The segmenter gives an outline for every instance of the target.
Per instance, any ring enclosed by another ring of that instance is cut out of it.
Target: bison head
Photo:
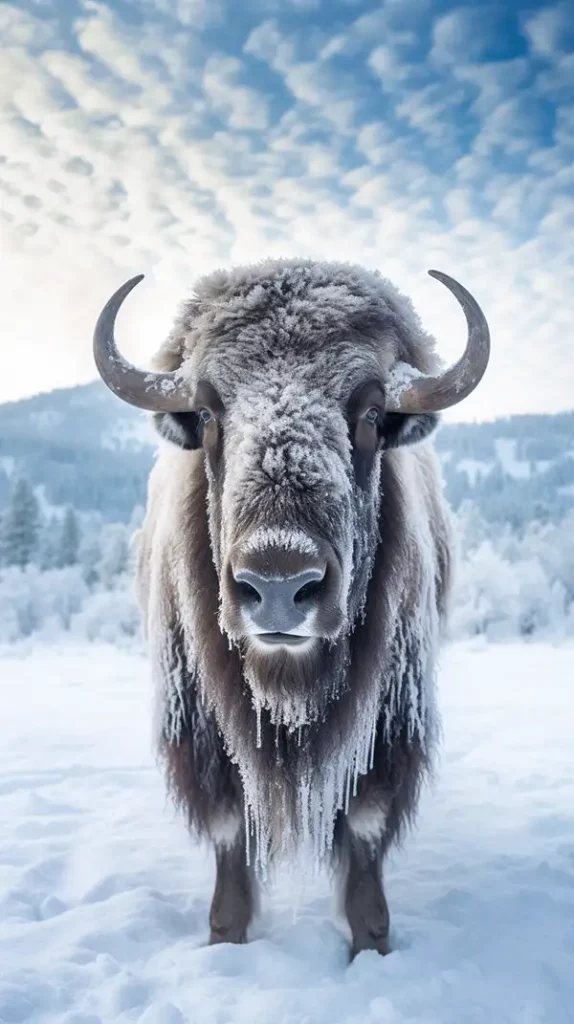
[[[467,318],[468,336],[465,352],[455,367],[437,374],[431,338],[424,332],[409,301],[378,275],[345,265],[284,260],[212,275],[200,282],[196,295],[184,308],[160,354],[158,372],[143,372],[128,364],[117,351],[113,326],[119,307],[141,277],[126,282],[107,303],[98,320],[94,341],[95,360],[103,380],[121,399],[153,412],[160,434],[183,449],[203,449],[208,483],[208,509],[212,552],[219,582],[222,630],[241,647],[247,678],[264,689],[317,677],[309,668],[351,632],[364,604],[378,536],[381,452],[419,440],[435,428],[438,412],[462,400],[476,387],[486,369],[489,353],[489,330],[478,304],[462,286],[445,274],[431,271],[458,299]]]

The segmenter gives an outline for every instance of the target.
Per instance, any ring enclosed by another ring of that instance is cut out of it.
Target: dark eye
[[[198,415],[203,424],[207,424],[212,418],[212,414],[210,410],[206,408],[202,408],[198,411]]]
[[[379,419],[379,409],[376,407],[371,407],[364,413],[364,418],[369,424],[376,425]]]

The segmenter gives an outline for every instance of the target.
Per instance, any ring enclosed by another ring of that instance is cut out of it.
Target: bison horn
[[[180,412],[190,410],[190,399],[185,384],[178,372],[147,372],[136,368],[122,357],[115,342],[114,329],[117,314],[125,298],[142,279],[144,275],[139,275],[125,282],[112,296],[101,311],[94,332],[93,345],[94,357],[99,374],[106,385],[120,398],[128,403],[145,410],[161,412]]]
[[[455,405],[471,394],[482,378],[488,364],[490,352],[490,336],[487,321],[479,305],[470,293],[458,282],[442,272],[430,270],[429,275],[442,282],[454,295],[462,307],[468,326],[468,337],[465,351],[459,361],[440,376],[426,376],[407,364],[399,363],[393,371],[388,385],[386,406],[389,411],[408,413],[437,412]]]

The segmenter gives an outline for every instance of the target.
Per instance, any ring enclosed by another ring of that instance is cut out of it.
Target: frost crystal
[[[282,527],[259,527],[253,532],[242,546],[243,550],[247,553],[257,552],[272,547],[279,547],[291,551],[296,551],[304,554],[315,555],[319,552],[317,546],[309,535],[300,530],[290,529]]]
[[[408,363],[402,362],[397,362],[389,375],[386,385],[386,392],[389,398],[398,406],[403,393],[409,386],[413,380],[422,378],[426,375]]]

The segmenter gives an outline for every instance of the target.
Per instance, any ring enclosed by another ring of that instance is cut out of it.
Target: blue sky
[[[130,274],[144,271],[146,279],[121,316],[122,347],[131,358],[144,364],[167,330],[175,307],[203,271],[275,254],[347,260],[378,268],[411,297],[446,361],[457,357],[463,341],[462,318],[451,297],[425,274],[431,266],[457,276],[483,304],[493,331],[493,361],[480,391],[454,413],[455,418],[486,418],[512,412],[560,409],[574,406],[574,346],[572,335],[574,200],[574,4],[450,3],[421,0],[246,0],[133,0],[105,5],[91,1],[21,2],[0,7],[0,91],[3,110],[0,167],[2,271],[0,400],[92,378],[91,341],[94,319],[109,293]],[[22,374],[22,351],[30,354]]]

